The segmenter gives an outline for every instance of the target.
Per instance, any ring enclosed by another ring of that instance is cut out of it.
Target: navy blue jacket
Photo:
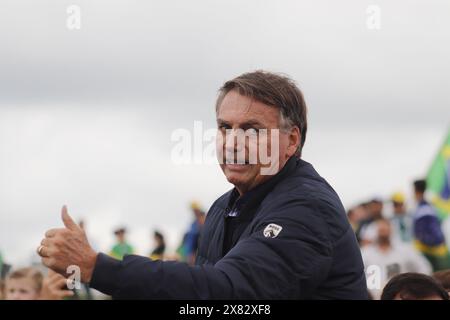
[[[98,255],[90,286],[119,299],[367,299],[367,292],[363,263],[355,235],[346,218],[345,211],[335,191],[314,169],[309,163],[292,157],[279,173],[257,188],[250,201],[246,202],[239,215],[241,229],[234,233],[234,239],[230,250],[224,250],[224,222],[229,211],[231,191],[219,198],[212,206],[208,213],[201,237],[195,266],[177,262],[152,261],[148,258],[131,255],[125,257],[123,261],[117,261],[103,254]]]

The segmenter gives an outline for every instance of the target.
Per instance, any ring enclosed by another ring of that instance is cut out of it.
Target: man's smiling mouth
[[[243,161],[239,161],[232,159],[228,159],[230,160],[225,159],[224,162],[224,164],[229,165],[238,165],[245,166],[243,165],[248,165],[251,163],[247,160]]]

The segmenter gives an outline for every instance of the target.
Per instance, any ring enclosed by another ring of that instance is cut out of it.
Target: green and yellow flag
[[[450,143],[450,129],[449,131],[443,145],[438,154],[434,160],[427,177],[427,189],[431,194],[431,200],[438,212],[441,221],[450,215]]]

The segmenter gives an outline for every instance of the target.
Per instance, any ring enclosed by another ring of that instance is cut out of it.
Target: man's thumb
[[[62,219],[64,224],[66,228],[73,230],[78,229],[78,226],[69,215],[68,213],[67,206],[64,205],[62,209]]]

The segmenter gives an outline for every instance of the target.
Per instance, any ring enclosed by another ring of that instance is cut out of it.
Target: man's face
[[[20,278],[16,279],[7,279],[5,286],[5,300],[35,300],[39,298],[39,294],[35,288],[32,280],[28,278]]]
[[[393,202],[394,214],[398,215],[402,215],[406,213],[405,210],[405,206],[403,202]]]
[[[290,157],[294,155],[300,140],[299,129],[295,127],[287,132],[279,129],[279,109],[241,95],[236,91],[230,91],[224,98],[217,111],[218,135],[217,147],[220,162],[223,171],[228,181],[236,186],[241,195],[242,194],[268,179],[279,171]],[[255,132],[254,136],[250,135],[245,137],[245,143],[239,143],[235,136],[239,129],[248,132]],[[264,172],[269,168],[277,168],[270,175]],[[244,155],[243,163],[238,163],[239,154]],[[261,153],[267,155],[270,163],[265,158],[262,162]],[[263,129],[268,129],[265,135]],[[231,158],[233,163],[229,163]]]
[[[120,243],[124,243],[125,241],[125,233],[123,232],[118,232],[116,235],[117,241]]]
[[[379,201],[371,201],[369,205],[369,210],[371,214],[372,218],[373,218],[377,219],[382,217],[383,203]]]
[[[387,243],[390,241],[391,235],[391,228],[390,223],[384,220],[380,220],[378,223],[378,242],[381,243]]]
[[[424,195],[422,192],[415,190],[414,193],[415,198],[417,202],[419,202],[423,199]]]
[[[355,221],[358,222],[363,221],[361,220],[367,219],[367,211],[363,206],[359,206],[354,209],[354,211]]]

